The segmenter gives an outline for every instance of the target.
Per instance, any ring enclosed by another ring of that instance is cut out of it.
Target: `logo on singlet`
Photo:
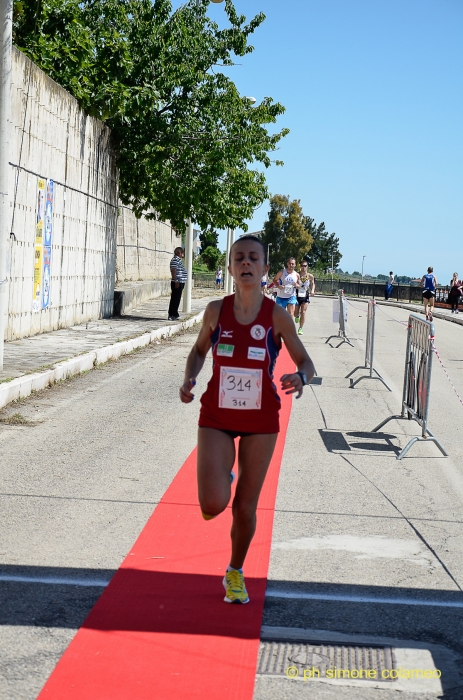
[[[251,337],[255,340],[262,340],[265,336],[265,328],[262,326],[257,324],[252,327],[250,331]]]
[[[263,361],[265,361],[266,357],[266,349],[264,348],[260,348],[248,347],[248,356],[247,354],[248,359]]]
[[[218,344],[217,349],[217,354],[218,356],[233,357],[234,347],[233,345],[223,344]]]
[[[231,338],[233,335],[233,330],[229,331],[222,331],[221,336],[221,337],[226,338]]]

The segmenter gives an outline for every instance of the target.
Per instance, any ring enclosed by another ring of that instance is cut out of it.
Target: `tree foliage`
[[[217,247],[209,246],[201,254],[201,259],[207,266],[210,271],[216,270],[218,266],[221,262],[223,255]]]
[[[304,223],[305,219],[299,200],[290,200],[289,196],[276,194],[270,198],[270,211],[264,225],[262,240],[265,245],[270,247],[270,269],[283,266],[289,257],[295,257],[298,262],[310,251],[313,241],[311,234],[307,230]]]
[[[268,195],[264,173],[252,166],[261,164],[268,168],[272,162],[270,156],[287,130],[271,134],[267,129],[285,109],[268,97],[255,107],[239,93],[235,85],[220,69],[233,65],[235,56],[241,57],[253,51],[248,39],[265,18],[261,12],[248,23],[243,15],[238,15],[231,0],[226,0],[224,8],[229,27],[222,29],[206,15],[209,1],[191,2],[172,14],[171,0],[22,0],[15,3],[14,38],[16,45],[52,78],[75,96],[84,110],[106,122],[112,131],[117,150],[120,175],[120,197],[123,203],[132,207],[136,215],[168,219],[181,231],[188,216],[203,229],[233,227],[246,229],[245,221]]]
[[[199,235],[199,239],[201,243],[201,249],[204,250],[210,246],[218,249],[218,232],[211,230],[207,231],[202,231]]]
[[[312,247],[306,256],[309,266],[313,269],[328,270],[326,269],[337,268],[342,257],[342,255],[339,250],[339,238],[337,238],[335,233],[327,233],[324,222],[317,226],[313,218],[305,217],[304,225],[306,229],[312,237],[313,241]]]

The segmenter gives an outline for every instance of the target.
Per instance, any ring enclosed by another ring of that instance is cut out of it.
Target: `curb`
[[[148,345],[157,340],[167,338],[183,330],[190,328],[203,319],[204,311],[183,322],[176,325],[164,326],[131,339],[119,342],[57,363],[50,369],[40,372],[25,375],[4,383],[0,384],[0,409],[18,398],[25,398],[33,392],[42,390],[58,382],[92,369],[96,366],[105,363],[111,359],[116,359],[137,349]]]

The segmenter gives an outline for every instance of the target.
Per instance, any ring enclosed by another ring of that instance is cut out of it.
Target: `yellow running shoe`
[[[226,572],[223,582],[224,587],[226,591],[226,595],[224,601],[228,603],[243,604],[250,602],[246,589],[243,574],[240,570],[233,569]]]

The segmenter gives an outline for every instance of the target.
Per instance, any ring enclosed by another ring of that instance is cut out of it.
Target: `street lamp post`
[[[363,255],[362,260],[362,269],[361,278],[363,282],[364,270],[364,260],[366,256],[367,255]]]
[[[0,0],[0,372],[3,368],[5,320],[8,311],[7,298],[7,267],[6,260],[9,223],[9,195],[8,191],[9,169],[9,131],[11,116],[11,94],[12,31],[13,0]]]
[[[192,269],[193,247],[193,223],[190,217],[188,220],[188,225],[185,238],[185,266],[187,274],[187,280],[185,284],[183,298],[183,310],[186,314],[191,312],[192,284]]]
[[[227,253],[227,266],[228,262],[232,245],[233,245],[235,236],[235,230],[229,227],[229,243]],[[229,272],[227,279],[227,294],[229,295],[233,293],[233,277]]]

